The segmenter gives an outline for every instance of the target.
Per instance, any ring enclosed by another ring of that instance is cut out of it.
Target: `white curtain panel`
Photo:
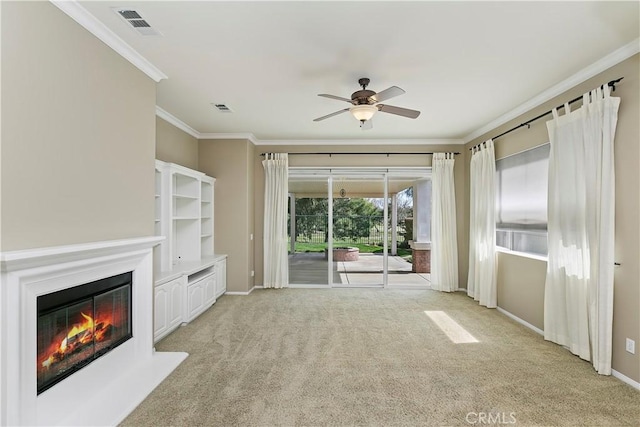
[[[263,288],[280,288],[288,286],[288,253],[287,246],[288,242],[287,233],[288,198],[288,153],[267,153],[262,163],[265,171],[265,196],[264,219],[264,271]]]
[[[458,272],[458,261],[455,196],[454,171],[454,153],[434,153],[432,163],[432,205],[431,240],[431,285],[432,289],[448,292],[454,291],[459,287]]]
[[[467,294],[482,305],[488,308],[495,308],[497,304],[496,266],[495,195],[495,187],[496,173],[494,145],[492,140],[488,140],[479,146],[474,148],[470,168],[470,227],[469,270],[467,290]]]
[[[565,114],[561,116],[553,109],[554,118],[547,123],[551,147],[549,167],[548,242],[549,247],[544,306],[544,335],[546,339],[568,347],[571,352],[586,360],[590,360],[598,373],[610,376],[612,341],[615,195],[613,145],[620,98],[611,98],[608,85],[583,95],[583,107],[570,113],[569,105],[565,103]]]

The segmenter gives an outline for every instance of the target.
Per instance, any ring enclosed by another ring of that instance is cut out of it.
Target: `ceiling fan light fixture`
[[[351,106],[350,111],[354,117],[358,120],[362,122],[366,121],[372,118],[374,114],[378,111],[377,107],[373,105],[356,105],[352,107]]]

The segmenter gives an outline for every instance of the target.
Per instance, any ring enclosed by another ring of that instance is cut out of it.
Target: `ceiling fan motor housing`
[[[365,89],[354,92],[351,96],[351,100],[354,105],[367,105],[376,103],[370,98],[377,93],[370,90],[363,90]]]

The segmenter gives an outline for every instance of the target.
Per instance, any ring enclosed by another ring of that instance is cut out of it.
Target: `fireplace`
[[[137,238],[7,252],[0,252],[0,367],[0,425],[59,426],[117,425],[161,382],[187,357],[186,353],[156,352],[153,347],[153,246],[160,241],[159,237]]]
[[[37,297],[37,357],[36,361],[37,381],[37,394],[41,393],[132,337],[131,289],[133,273],[129,272]]]

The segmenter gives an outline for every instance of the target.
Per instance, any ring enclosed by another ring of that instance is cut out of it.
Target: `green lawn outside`
[[[353,247],[358,248],[361,253],[383,253],[383,247],[374,245],[346,242],[334,242],[334,248],[341,247]],[[323,252],[328,245],[325,243],[316,243],[296,242],[296,252]],[[397,248],[397,255],[409,260],[410,260],[412,254],[411,249]]]

